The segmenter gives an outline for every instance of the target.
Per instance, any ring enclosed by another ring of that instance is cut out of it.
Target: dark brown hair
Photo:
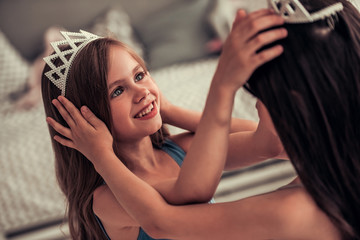
[[[359,185],[360,167],[360,90],[360,19],[359,12],[347,0],[342,0],[345,9],[329,19],[306,24],[285,24],[288,31],[288,37],[279,42],[284,48],[284,53],[279,57],[256,70],[245,87],[263,102],[268,109],[278,133],[291,160],[305,187],[317,204],[328,216],[340,231],[344,240],[360,239],[360,189]],[[311,12],[339,1],[303,0],[304,6]],[[329,20],[335,22],[335,27],[329,26]]]
[[[55,154],[55,166],[57,179],[61,189],[68,201],[67,216],[72,239],[82,239],[86,240],[95,239],[105,239],[104,234],[96,222],[92,208],[92,195],[95,189],[103,184],[103,179],[95,170],[91,162],[79,152],[71,148],[65,147],[53,140],[53,136],[57,133],[49,126],[50,134],[52,138],[52,143]],[[109,104],[107,89],[108,53],[110,46],[115,45],[123,47],[146,71],[145,63],[135,52],[119,41],[109,38],[100,38],[86,45],[77,55],[73,62],[67,78],[66,91],[66,97],[78,108],[84,105],[88,106],[94,113],[99,118],[105,123],[110,131],[112,130],[111,114]],[[63,125],[68,126],[51,102],[60,95],[60,90],[43,74],[51,69],[46,65],[43,72],[42,79],[42,93],[44,106],[46,115],[51,117]],[[151,136],[153,144],[157,147],[161,146],[164,137],[168,135],[168,131],[162,126],[160,130]],[[62,62],[57,58],[54,64],[58,65]]]

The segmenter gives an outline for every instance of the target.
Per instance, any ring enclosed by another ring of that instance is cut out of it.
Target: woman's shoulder
[[[321,210],[303,187],[299,186],[294,186],[290,188],[284,188],[277,191],[280,195],[287,192],[291,194],[282,195],[281,200],[281,209],[276,213],[282,216],[284,232],[286,232],[288,236],[302,236],[303,239],[316,239],[339,240],[341,239],[339,232],[336,227],[325,213]]]

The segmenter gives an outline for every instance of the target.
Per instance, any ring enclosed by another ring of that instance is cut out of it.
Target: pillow
[[[349,0],[349,2],[351,2],[354,6],[356,8],[359,10],[360,10],[360,1],[358,0]]]
[[[21,57],[19,53],[15,50],[1,30],[0,31],[0,50],[1,48],[0,55],[0,102],[4,103],[8,101],[11,93],[17,91],[21,88],[23,88],[27,78],[29,68],[29,64]],[[2,104],[3,108],[5,106]]]
[[[254,0],[250,1],[244,0],[233,0],[232,2],[231,0],[231,5],[232,5],[234,9],[243,9],[248,12],[252,12],[263,8],[268,8],[268,4],[267,1],[259,0]]]
[[[110,9],[102,16],[97,18],[94,22],[94,24],[89,31],[100,36],[109,36],[114,37],[119,40],[131,47],[139,56],[143,57],[143,48],[141,44],[136,37],[131,26],[129,17],[126,12],[124,12],[118,5],[118,7]]]
[[[193,60],[209,56],[209,52],[206,46],[207,42],[213,38],[214,34],[210,26],[207,21],[207,16],[213,5],[214,0],[190,0],[186,1],[176,1],[159,8],[158,11],[153,11],[140,21],[133,23],[137,35],[144,45],[146,60],[150,68],[154,69],[163,67],[174,63]]]
[[[114,0],[64,0],[60,1],[48,0],[18,0],[14,1],[10,0],[0,1],[0,28],[4,33],[12,44],[21,54],[26,60],[33,61],[43,52],[43,34],[50,26],[60,26],[70,31],[77,31],[80,29],[85,29],[96,17],[101,15],[111,6],[109,1],[117,2]]]
[[[29,109],[38,105],[41,101],[41,91],[40,86],[42,70],[45,64],[42,58],[50,54],[53,50],[49,43],[55,41],[63,40],[63,37],[59,31],[70,31],[66,29],[58,26],[52,26],[42,33],[43,39],[41,46],[45,50],[32,62],[31,66],[26,66],[26,70],[21,77],[14,75],[23,69],[18,66],[23,64],[17,62],[19,60],[12,60],[11,56],[8,60],[0,62],[0,69],[5,68],[0,74],[1,79],[9,79],[9,81],[1,84],[7,84],[11,83],[13,86],[18,80],[22,80],[24,84],[16,90],[12,87],[10,90],[8,86],[1,87],[1,91],[11,92],[10,94],[6,94],[12,101],[16,102],[15,109]],[[112,35],[130,46],[142,57],[142,50],[140,45],[136,39],[131,28],[127,14],[119,8],[114,8],[109,10],[106,10],[104,14],[96,19],[90,32],[92,32],[105,37],[110,31]],[[7,41],[1,39],[1,42],[7,43],[6,48],[9,52],[11,49],[12,53],[4,52],[0,54],[5,55],[13,56],[16,52]],[[14,79],[8,76],[11,73]],[[22,59],[18,53],[17,58]],[[11,66],[8,64],[14,64]]]

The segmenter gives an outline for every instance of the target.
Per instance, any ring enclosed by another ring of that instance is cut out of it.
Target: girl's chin
[[[129,135],[129,131],[123,132],[123,128],[121,133],[120,131],[119,131],[115,133],[116,138],[114,138],[115,141],[124,142],[124,140],[127,141],[127,140],[132,141],[143,138],[149,136],[150,136],[156,133],[160,130],[162,126],[162,121],[160,117],[159,120],[155,123],[157,124],[152,124],[145,129],[141,130],[144,132],[139,132]]]
[[[162,125],[161,123],[160,126],[157,127],[156,130],[152,131],[154,132],[149,135],[152,135],[156,133],[161,129]]]

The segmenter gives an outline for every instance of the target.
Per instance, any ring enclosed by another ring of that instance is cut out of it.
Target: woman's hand
[[[102,159],[102,154],[106,151],[113,151],[112,144],[113,144],[113,140],[112,136],[104,123],[100,120],[85,106],[81,107],[81,112],[68,100],[65,97],[59,96],[58,99],[54,99],[52,102],[55,106],[70,128],[67,128],[63,126],[50,117],[46,119],[49,125],[56,131],[64,137],[57,135],[53,138],[58,142],[63,145],[77,150],[84,155],[93,163]]]
[[[265,31],[264,30],[277,26],[282,25],[284,22],[283,18],[275,14],[271,10],[265,9],[246,14],[245,10],[239,10],[233,24],[232,29],[224,45],[216,73],[218,75],[217,79],[221,85],[226,84],[230,84],[231,88],[238,89],[247,81],[256,68],[280,55],[283,51],[282,46],[277,45],[262,51],[257,52],[263,47],[275,41],[283,38],[287,36],[287,31],[283,27]]]
[[[285,151],[281,141],[274,126],[269,113],[264,104],[259,100],[256,102],[256,107],[258,111],[259,121],[258,127],[255,133],[256,142],[258,142],[258,146],[259,148],[258,152],[266,158],[274,158],[289,159]]]

